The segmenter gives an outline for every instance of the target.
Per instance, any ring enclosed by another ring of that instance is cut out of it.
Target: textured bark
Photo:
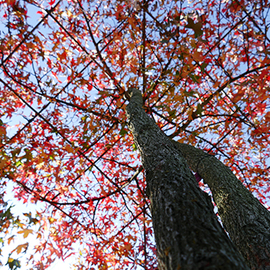
[[[270,269],[270,213],[244,186],[236,177],[229,168],[213,156],[206,153],[201,150],[189,145],[179,143],[175,143],[178,148],[187,161],[191,169],[199,174],[209,186],[212,192],[214,200],[217,206],[220,217],[225,228],[229,234],[231,239],[237,247],[239,252],[244,256],[249,266],[252,270],[261,270]]]
[[[213,206],[209,196],[200,189],[196,181],[185,160],[174,145],[174,144],[158,127],[152,118],[150,118],[142,108],[142,99],[140,91],[136,89],[132,89],[130,102],[126,109],[129,127],[133,135],[136,145],[140,152],[143,165],[146,171],[147,193],[151,202],[151,211],[156,242],[159,265],[159,269],[173,270],[180,269],[188,270],[205,269],[226,269],[230,270],[235,269],[249,269],[246,265],[243,259],[227,236],[217,219],[213,211]]]

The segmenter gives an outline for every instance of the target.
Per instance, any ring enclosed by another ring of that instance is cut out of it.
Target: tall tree
[[[155,123],[144,111],[142,107],[143,103],[142,97],[140,91],[136,89],[131,89],[131,99],[130,103],[127,107],[128,121],[131,130],[142,157],[144,167],[146,171],[147,191],[151,204],[151,210],[157,246],[157,252],[159,263],[159,269],[248,269],[245,265],[243,259],[232,244],[214,215],[212,203],[207,194],[202,191],[197,184],[196,180],[189,169],[184,159],[177,150],[174,145],[159,128]]]
[[[1,239],[5,246],[14,240],[16,231],[26,237],[35,233],[41,244],[35,246],[35,254],[28,263],[45,270],[57,257],[65,259],[77,252],[76,269],[89,269],[93,266],[103,269],[137,268],[156,269],[158,259],[161,269],[249,269],[269,269],[269,212],[261,203],[266,204],[269,197],[269,118],[270,47],[269,42],[269,1],[263,1],[190,1],[148,0],[60,1],[7,0],[0,2],[2,26],[0,40],[1,64],[0,87],[1,190],[12,184],[14,197],[26,204],[39,202],[36,214],[29,212],[17,218],[2,195],[1,230],[7,235]],[[20,258],[15,255],[27,250],[28,243],[22,242],[10,253],[7,264],[12,268],[18,267]],[[217,221],[208,195],[200,189],[207,189],[206,182],[212,192],[214,201],[228,237]],[[196,173],[198,184],[191,172]]]

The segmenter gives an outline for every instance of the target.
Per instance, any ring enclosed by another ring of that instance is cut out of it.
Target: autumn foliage
[[[0,144],[1,198],[3,205],[1,212],[0,230],[5,235],[1,238],[5,247],[16,238],[11,231],[21,234],[27,239],[32,234],[38,238],[39,243],[28,257],[30,265],[45,269],[57,258],[65,259],[74,255],[74,265],[79,269],[90,269],[95,266],[104,269],[153,269],[157,267],[154,238],[144,176],[139,156],[126,123],[125,107],[128,103],[126,92],[129,87],[137,87],[142,90],[145,110],[153,117],[161,129],[174,140],[193,145],[212,153],[225,163],[250,190],[265,204],[269,198],[270,144],[269,140],[270,120],[270,42],[269,37],[270,13],[268,0],[189,1],[143,0],[62,1],[7,0],[0,2],[1,25],[0,30],[0,116]],[[24,217],[14,217],[3,196],[8,185],[13,185],[14,203],[39,205],[36,215],[25,210]],[[18,245],[9,258],[9,268],[16,267],[18,254],[26,250],[28,246],[27,242]]]

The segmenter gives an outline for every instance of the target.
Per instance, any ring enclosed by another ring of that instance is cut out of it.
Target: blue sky
[[[12,187],[10,185],[9,190],[6,199],[10,200],[10,202],[15,202],[15,204],[16,205],[13,210],[15,214],[20,214],[26,212],[32,211],[34,212],[35,211],[37,206],[35,205],[28,204],[28,206],[24,205],[21,204],[14,201],[13,196],[11,191]],[[35,25],[39,19],[41,15],[37,14],[38,9],[33,6],[32,5],[28,11],[30,16],[29,24]],[[9,135],[15,134],[16,130],[17,129],[13,126],[19,123],[23,124],[27,122],[27,120],[23,117],[19,115],[17,116],[19,117],[12,119],[12,121],[8,123],[15,128],[9,130]],[[64,263],[60,260],[59,260],[50,267],[49,270],[54,270],[60,267],[62,268],[60,269],[69,269],[67,268],[69,264],[68,262]],[[6,257],[9,251],[13,249],[16,245],[23,243],[28,240],[28,239],[18,238],[14,246],[11,245],[9,250],[5,250],[3,256]],[[38,29],[44,33],[45,34],[48,29],[44,28],[43,29],[42,26]],[[26,115],[30,115],[31,114],[30,110],[28,111],[24,111],[25,116]],[[31,236],[28,238],[31,239],[31,243],[35,242],[34,236],[33,239],[32,241]],[[0,30],[2,31],[6,29],[2,27],[0,24]],[[71,257],[68,261],[72,262],[73,258]],[[3,267],[4,270],[8,269],[7,267]],[[23,267],[22,267],[21,269],[27,269]],[[0,11],[0,15],[1,17],[1,13]],[[1,77],[1,72],[0,75]]]

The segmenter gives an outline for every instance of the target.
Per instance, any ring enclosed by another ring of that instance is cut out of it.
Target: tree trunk
[[[238,250],[244,257],[252,270],[263,270],[270,269],[270,213],[244,186],[236,177],[231,170],[216,158],[192,146],[176,142],[176,145],[186,160],[191,169],[200,175],[208,185],[212,192],[214,200],[218,208],[218,211],[224,226]]]
[[[159,269],[174,270],[178,269],[191,270],[202,269],[206,270],[211,269],[226,269],[230,270],[235,269],[249,269],[246,265],[243,258],[237,251],[235,247],[229,239],[218,221],[213,211],[213,206],[209,196],[200,189],[196,181],[185,160],[174,144],[159,128],[154,121],[142,108],[142,97],[139,90],[134,88],[130,90],[130,102],[126,109],[127,116],[129,127],[133,135],[135,143],[140,152],[142,158],[142,162],[146,172],[147,192],[151,202],[151,210],[158,255]]]

